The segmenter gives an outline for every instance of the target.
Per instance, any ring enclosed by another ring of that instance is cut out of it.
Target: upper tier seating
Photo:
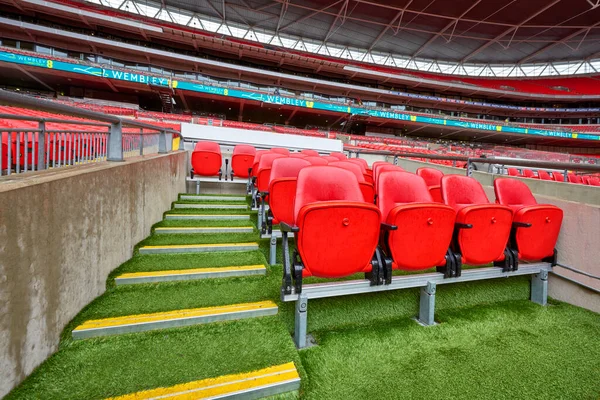
[[[362,272],[368,273],[373,270],[372,259],[378,244],[381,216],[379,209],[373,205],[365,202],[357,180],[351,172],[343,169],[326,166],[305,167],[299,172],[295,202],[295,228],[281,224],[282,230],[294,232],[299,259],[296,264],[301,268],[301,276],[295,275],[297,290],[301,290],[301,277],[314,276],[328,278],[338,278]]]
[[[455,261],[453,255],[448,252],[452,238],[456,213],[452,207],[434,202],[423,178],[412,173],[395,171],[387,171],[380,174],[378,192],[378,205],[381,211],[384,222],[399,229],[393,228],[385,232],[382,246],[387,254],[393,259],[393,268],[405,270],[421,270],[439,266],[447,272],[447,276],[454,276],[458,274],[455,270]]]
[[[544,260],[556,264],[555,246],[558,238],[563,217],[563,211],[556,206],[544,204],[538,204],[535,198],[526,184],[518,180],[505,178],[499,178],[494,181],[494,188],[498,204],[510,207],[513,211],[513,228],[511,234],[510,247],[518,252],[519,259],[530,261]]]
[[[481,265],[493,262],[497,265],[503,265],[504,270],[514,270],[516,261],[507,246],[512,224],[512,211],[509,207],[490,203],[481,184],[473,178],[456,175],[447,175],[442,178],[441,190],[444,202],[455,209],[457,213],[455,235],[452,247],[454,253],[462,257],[461,263],[475,265]]]
[[[222,164],[222,159],[221,150],[219,144],[215,142],[205,141],[201,141],[196,143],[194,150],[193,150],[191,159],[192,169],[191,173],[193,178],[195,174],[203,176],[214,176],[218,175],[220,180],[222,177],[222,172],[221,168]]]
[[[423,178],[427,185],[430,193],[434,202],[440,203],[444,202],[442,197],[441,190],[441,180],[443,176],[443,173],[436,169],[423,167],[416,170],[416,174],[422,178]]]
[[[251,170],[253,161],[256,154],[256,150],[253,146],[241,144],[235,146],[231,160],[232,176],[232,181],[234,175],[241,178],[248,178]]]

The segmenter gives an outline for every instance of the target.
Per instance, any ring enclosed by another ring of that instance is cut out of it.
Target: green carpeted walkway
[[[294,361],[303,382],[300,393],[287,393],[279,398],[333,399],[600,399],[600,315],[563,303],[553,302],[545,308],[529,301],[529,278],[525,277],[439,286],[436,300],[436,326],[423,328],[412,319],[418,312],[419,291],[415,289],[315,300],[309,302],[308,326],[319,346],[297,351],[291,337],[294,324],[294,304],[279,302],[282,266],[268,266],[269,239],[260,239],[257,229],[252,233],[204,234],[153,234],[133,248],[133,257],[112,272],[107,281],[107,291],[82,310],[64,330],[59,350],[5,399],[99,399],[224,375],[247,372]],[[254,302],[273,300],[279,307],[278,315],[81,340],[72,340],[71,331],[85,321],[111,317]],[[264,264],[267,274],[262,275],[116,286],[114,277],[127,273],[226,267]],[[251,251],[180,254],[139,255],[139,246],[161,245],[232,243],[257,241],[260,249]],[[256,226],[256,211],[226,210],[226,214],[250,214],[250,221],[171,220],[159,222],[155,227],[175,227]],[[223,210],[175,209],[165,214],[223,214]],[[214,204],[210,201],[179,200],[178,204],[195,203]],[[306,283],[322,281],[308,277]]]

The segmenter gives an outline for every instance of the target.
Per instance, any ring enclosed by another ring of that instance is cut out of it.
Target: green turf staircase
[[[556,301],[546,309],[530,302],[528,277],[450,285],[438,288],[436,326],[423,328],[411,319],[418,313],[419,290],[404,290],[375,294],[331,298],[310,302],[309,326],[318,346],[299,351],[293,345],[294,303],[280,303],[281,255],[278,248],[276,265],[268,265],[269,238],[261,239],[256,227],[257,213],[249,209],[249,200],[239,196],[182,194],[152,231],[151,235],[136,246],[133,257],[110,274],[106,292],[82,310],[63,331],[60,348],[6,399],[39,399],[245,398],[309,399],[486,398],[519,398],[536,399],[559,398],[598,398],[600,390],[596,372],[600,369],[600,345],[592,339],[600,332],[600,316]],[[320,279],[306,278],[305,283],[319,283]]]

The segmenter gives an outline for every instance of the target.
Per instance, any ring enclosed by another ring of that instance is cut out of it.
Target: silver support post
[[[467,176],[471,177],[472,175],[472,163],[470,159],[468,159],[467,162]]]
[[[173,151],[173,134],[171,133],[166,133],[166,146],[167,152],[169,152]]]
[[[200,193],[200,181],[198,181],[200,180],[196,181],[196,194],[199,195]]]
[[[434,320],[435,304],[436,284],[432,282],[428,282],[426,286],[421,288],[420,293],[420,304],[418,321],[423,325],[428,326],[435,324]]]
[[[107,161],[123,161],[123,145],[122,126],[122,122],[120,121],[111,124],[110,133],[108,141],[108,150]]]
[[[308,297],[305,295],[301,294],[296,302],[295,315],[295,320],[294,341],[298,349],[306,348],[307,334],[307,311]]]
[[[139,155],[141,156],[143,155],[144,145],[144,139],[143,132],[143,128],[140,128],[139,133],[139,146],[140,144]]]
[[[180,136],[179,145],[179,149],[177,150],[185,150],[184,140],[182,136]]]
[[[260,201],[260,205],[259,205],[257,225],[258,230],[262,232],[262,224],[264,216],[264,200],[261,196]]]
[[[272,232],[270,242],[270,254],[269,261],[270,265],[275,265],[276,263],[276,253],[277,237]]]
[[[539,273],[532,276],[531,287],[531,301],[535,303],[539,304],[543,306],[547,305],[548,287],[548,270],[543,270]]]
[[[564,172],[564,176],[563,178],[564,182],[568,182],[568,170],[565,169]]]
[[[167,147],[167,141],[166,132],[164,131],[160,131],[159,135],[158,148],[158,152],[159,154],[163,154],[168,152]]]

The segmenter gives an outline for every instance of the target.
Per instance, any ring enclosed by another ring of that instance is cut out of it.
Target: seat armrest
[[[300,228],[296,226],[292,226],[284,222],[280,221],[279,226],[280,224],[280,230],[283,232],[292,232],[294,233],[299,232]]]
[[[393,231],[398,229],[398,227],[394,225],[385,223],[381,223],[381,230],[386,231]]]

